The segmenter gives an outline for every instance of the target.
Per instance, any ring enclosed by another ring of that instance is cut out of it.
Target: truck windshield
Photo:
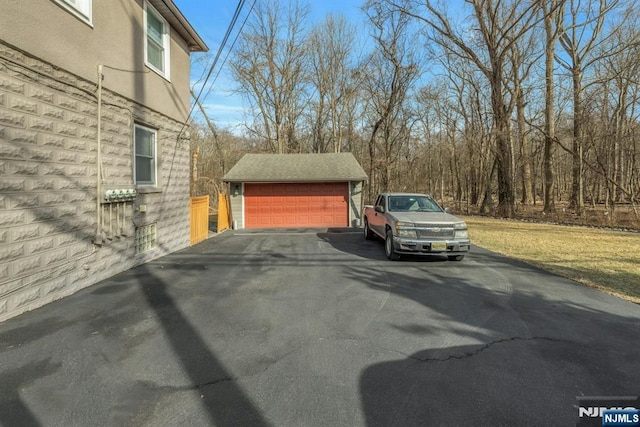
[[[431,198],[426,196],[388,196],[388,210],[398,212],[442,212],[442,210],[438,204]]]

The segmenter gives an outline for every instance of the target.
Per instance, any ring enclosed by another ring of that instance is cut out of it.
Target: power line
[[[196,106],[199,101],[202,94],[212,73],[225,47],[241,12],[245,4],[246,0],[239,0],[235,11],[230,24],[227,30],[220,46],[217,52],[213,62],[201,87],[195,99],[195,103],[191,108],[189,114],[185,123],[186,124],[190,118]]]
[[[251,7],[244,20],[232,43],[231,47],[227,50],[227,54],[218,70],[218,71],[211,84],[211,87],[213,87],[226,63],[229,56],[233,50],[238,39],[245,25],[255,6],[257,0],[254,0]],[[205,97],[209,95],[212,89],[210,88]]]

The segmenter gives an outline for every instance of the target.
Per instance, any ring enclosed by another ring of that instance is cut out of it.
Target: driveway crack
[[[307,343],[299,343],[280,356],[272,359],[267,362],[263,368],[255,372],[249,373],[245,375],[217,378],[207,382],[197,384],[190,387],[190,389],[197,390],[215,386],[221,383],[225,382],[234,381],[238,381],[249,378],[252,378],[256,376],[261,375],[268,371],[270,368],[302,347]]]
[[[216,385],[222,382],[235,381],[239,378],[228,377],[224,377],[226,378],[219,378],[205,383],[197,384],[191,388],[198,390],[196,389],[201,389],[207,387]]]
[[[576,344],[570,341],[548,337],[540,337],[536,336],[532,337],[519,337],[512,337],[495,340],[479,347],[473,351],[462,354],[451,354],[444,358],[439,358],[421,357],[414,355],[409,355],[402,353],[403,354],[410,359],[420,362],[444,362],[455,359],[466,359],[477,355],[497,344],[518,341],[545,341],[561,343],[567,343]]]

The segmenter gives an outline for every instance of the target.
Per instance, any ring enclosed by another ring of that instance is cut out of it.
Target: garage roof
[[[337,181],[360,181],[367,180],[367,175],[351,153],[327,153],[325,154],[245,154],[240,160],[222,179],[226,182],[296,182]]]

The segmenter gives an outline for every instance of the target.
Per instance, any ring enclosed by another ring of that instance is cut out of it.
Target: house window
[[[157,143],[156,145],[157,134],[156,130],[135,124],[134,127],[134,180],[136,185],[149,186],[155,186],[157,182],[156,178],[157,150]]]
[[[145,45],[145,64],[164,77],[169,79],[169,27],[167,23],[153,7],[145,2],[144,5]]]
[[[76,16],[89,24],[93,23],[92,22],[92,0],[54,0],[59,4]]]

